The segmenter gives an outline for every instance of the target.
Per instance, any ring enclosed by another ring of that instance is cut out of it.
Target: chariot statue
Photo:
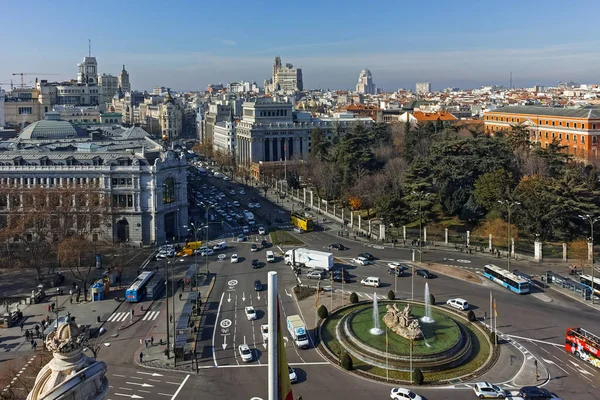
[[[412,308],[410,304],[406,305],[403,310],[400,310],[396,304],[392,305],[386,305],[387,312],[383,319],[384,322],[391,331],[409,340],[419,340],[423,338],[423,334],[418,319],[412,316]]]

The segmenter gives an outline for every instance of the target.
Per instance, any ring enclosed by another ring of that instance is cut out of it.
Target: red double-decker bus
[[[566,333],[565,348],[566,351],[573,354],[577,357],[599,368],[600,368],[600,337],[595,335],[588,331],[582,328],[568,328]]]

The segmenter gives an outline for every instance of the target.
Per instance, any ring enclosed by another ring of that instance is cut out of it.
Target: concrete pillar
[[[567,260],[568,253],[567,255],[567,243],[563,243],[562,245],[563,249],[563,257],[562,257],[564,262],[567,262],[568,258]]]
[[[427,227],[425,227],[427,226],[423,227],[423,242],[427,242]]]
[[[491,250],[493,245],[492,236],[492,234],[489,234],[488,243],[489,241],[488,245],[488,249]]]
[[[511,250],[510,248],[511,253],[510,253],[513,258],[515,255],[515,242],[514,238],[511,238]]]
[[[384,224],[380,224],[379,227],[379,236],[381,241],[385,241],[386,239],[385,230],[385,226]]]
[[[318,209],[320,212],[321,208],[321,203],[322,201],[321,200],[323,199],[319,198],[318,199]]]
[[[588,241],[588,260],[592,261],[593,251],[593,246],[591,241]]]
[[[466,234],[466,245],[469,246],[470,246],[470,231],[467,231]]]
[[[303,188],[303,201],[305,205],[306,203],[306,188]]]
[[[327,215],[328,211],[328,202],[326,202],[325,205],[325,212]]]
[[[406,240],[406,226],[403,226],[403,240],[407,241]]]
[[[344,220],[344,209],[343,207],[341,211],[341,215],[342,223],[346,222]]]
[[[360,212],[358,215],[358,231],[361,231],[362,227],[362,218]]]
[[[370,219],[368,222],[368,234],[371,235],[372,233],[372,222]]]
[[[333,215],[336,216],[336,206],[334,203],[333,208]]]
[[[542,254],[542,241],[540,240],[536,240],[534,243],[534,258],[536,261],[540,261],[543,259]]]
[[[314,204],[314,194],[312,190],[310,192],[310,207],[313,208]]]
[[[445,245],[448,245],[448,228],[445,228]]]
[[[353,225],[354,219],[353,214],[354,216],[354,211],[351,210],[350,213],[350,225],[351,229],[353,229]]]

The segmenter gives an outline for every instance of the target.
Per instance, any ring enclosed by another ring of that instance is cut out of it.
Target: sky
[[[26,84],[36,78],[61,81],[77,77],[77,65],[88,53],[88,38],[100,72],[116,75],[125,64],[134,90],[150,90],[155,86],[166,86],[178,91],[204,90],[208,84],[250,80],[260,85],[271,76],[274,56],[280,55],[283,62],[302,68],[305,88],[354,89],[361,69],[370,68],[376,85],[388,92],[401,88],[414,89],[415,82],[431,82],[434,91],[453,86],[465,89],[494,84],[508,86],[511,71],[514,86],[555,85],[559,80],[599,84],[600,46],[596,17],[600,11],[600,1],[581,0],[571,3],[555,0],[484,1],[478,0],[420,2],[392,0],[367,1],[309,0],[302,1],[240,0],[143,0],[90,2],[32,0],[25,2],[5,1],[0,9],[0,25],[3,29],[0,50],[0,82],[5,90],[10,79],[21,82],[16,72],[36,72],[25,77]]]

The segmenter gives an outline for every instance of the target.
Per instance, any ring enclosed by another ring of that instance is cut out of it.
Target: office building
[[[271,91],[303,91],[303,86],[302,69],[296,68],[290,63],[283,65],[282,66],[281,59],[278,55],[275,59],[273,66],[272,84]]]
[[[416,94],[419,95],[424,95],[430,93],[431,93],[431,83],[429,82],[419,82],[421,83],[416,83]]]
[[[104,101],[108,101],[118,92],[119,86],[119,78],[115,76],[108,74],[98,75],[98,84],[102,89],[104,97]]]
[[[129,74],[125,69],[125,65],[123,65],[123,67],[120,73],[119,74],[118,81],[119,86],[124,93],[131,92],[131,87],[130,83]]]
[[[363,69],[359,75],[358,82],[356,89],[357,92],[363,94],[376,94],[376,87],[373,81],[372,75],[369,69]]]

